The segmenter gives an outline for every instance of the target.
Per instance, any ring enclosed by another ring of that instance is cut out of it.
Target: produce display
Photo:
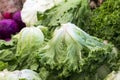
[[[16,12],[12,14],[5,13],[6,19],[0,20],[0,80],[120,80],[120,64],[119,43],[119,39],[115,39],[119,37],[119,29],[118,31],[119,25],[119,17],[120,19],[119,12],[119,0],[115,1],[110,0],[106,0],[101,6],[91,11],[89,4],[89,0],[26,0],[21,11]],[[105,33],[107,34],[107,32],[102,31],[99,33],[100,30],[107,28],[112,26],[111,30],[116,30],[116,32],[108,32],[112,35],[102,35]],[[114,12],[109,14],[108,7]],[[111,2],[113,6],[114,4],[114,9],[110,8]],[[101,15],[105,13],[106,11],[109,15]],[[112,42],[113,37],[114,38],[116,42]],[[109,20],[111,24],[109,26]],[[106,18],[104,21],[105,16]]]

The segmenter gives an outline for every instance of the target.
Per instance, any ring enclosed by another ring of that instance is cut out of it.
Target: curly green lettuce
[[[89,72],[87,73],[92,72],[92,70],[95,70],[101,66],[99,65],[108,62],[104,60],[111,58],[111,56],[114,57],[112,51],[112,46],[110,44],[106,45],[99,39],[95,37],[91,36],[79,28],[75,25],[71,23],[65,23],[67,24],[62,24],[60,28],[58,28],[54,31],[53,38],[49,41],[45,47],[41,48],[40,52],[39,53],[39,60],[41,65],[47,69],[51,71],[52,70],[54,70],[58,72],[58,76],[60,77],[64,76],[65,77],[69,76],[73,73],[81,73],[86,71]]]
[[[72,22],[78,26],[85,25],[86,25],[85,23],[87,19],[89,16],[90,11],[88,3],[90,1],[86,0],[66,0],[64,1],[59,4],[58,4],[50,9],[47,10],[43,13],[42,14],[38,12],[37,16],[38,18],[38,24],[45,25],[43,26],[47,26],[51,29],[52,28],[54,28],[61,25],[62,24],[69,22]]]

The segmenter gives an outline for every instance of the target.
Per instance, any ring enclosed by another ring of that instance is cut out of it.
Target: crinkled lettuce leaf
[[[87,0],[66,0],[64,1],[50,9],[45,11],[45,12],[41,14],[42,13],[38,13],[37,18],[38,16],[38,23],[42,25],[47,26],[51,28],[53,28],[60,25],[68,22],[72,22],[79,26],[83,25],[81,26],[85,25],[85,21],[86,21],[89,15],[90,11],[88,4],[89,1]]]
[[[5,69],[6,68],[9,70],[14,70],[16,68],[17,64],[17,59],[15,55],[16,53],[16,49],[17,39],[15,38],[13,38],[9,41],[0,40],[0,60],[1,64],[0,67],[3,69],[0,69],[1,70]]]
[[[41,49],[39,53],[39,58],[40,64],[47,68],[49,70],[57,70],[59,76],[69,76],[73,73],[81,73],[85,71],[90,72],[94,71],[92,70],[98,70],[96,69],[100,67],[100,63],[101,65],[108,62],[105,60],[112,57],[114,57],[112,51],[112,45],[109,44],[107,45],[104,44],[103,41],[95,37],[91,36],[75,25],[71,23],[67,23],[65,24],[61,24],[63,25],[59,28],[57,28],[54,32],[52,39],[48,42],[46,46],[42,48]]]
[[[36,70],[39,65],[38,63],[37,65],[36,57],[35,57],[37,54],[37,49],[38,51],[41,46],[44,40],[44,36],[41,30],[37,27],[25,27],[27,28],[23,28],[18,35],[18,41],[17,45],[16,56],[18,60],[17,59],[18,63],[18,68],[21,69],[29,68],[33,70],[35,69]]]

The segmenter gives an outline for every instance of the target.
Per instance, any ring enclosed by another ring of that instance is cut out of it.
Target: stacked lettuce
[[[35,13],[30,15],[36,15],[35,16],[33,20],[35,19],[35,22],[31,23],[31,19],[27,19],[23,20],[26,24],[31,26],[23,28],[17,35],[12,36],[11,40],[7,42],[2,40],[0,40],[0,69],[1,71],[5,69],[7,69],[11,71],[28,69],[33,70],[39,74],[34,74],[41,77],[38,80],[102,80],[111,72],[119,69],[120,64],[119,63],[119,56],[120,56],[114,48],[114,45],[110,44],[111,43],[105,44],[104,41],[96,37],[90,35],[84,31],[79,27],[81,27],[85,25],[85,19],[87,17],[87,13],[89,13],[88,4],[88,0],[66,0],[68,1],[58,0],[61,2],[59,3],[53,2],[55,7],[51,7],[46,10],[42,12],[41,10],[37,12],[38,9],[35,9]],[[31,75],[33,74],[28,74],[31,78],[27,79],[28,80],[37,80],[37,78],[36,79],[32,79]],[[9,76],[12,80],[14,79],[15,74],[14,76],[13,74]],[[25,17],[31,14],[26,15],[28,14],[27,13],[24,15],[24,9],[22,15]],[[37,0],[34,1],[38,5]],[[44,5],[47,3],[46,1]],[[37,21],[38,19],[38,23],[36,23]],[[29,20],[26,22],[24,21]],[[26,75],[27,76],[27,73],[25,73]],[[13,79],[12,78],[11,76],[13,76]],[[81,16],[84,15],[84,17]],[[28,73],[30,73],[29,70]],[[78,11],[79,13],[76,12]],[[29,16],[32,17],[34,16]],[[47,27],[42,27],[45,26]],[[12,73],[7,73],[10,74]],[[1,73],[0,76],[2,75]]]

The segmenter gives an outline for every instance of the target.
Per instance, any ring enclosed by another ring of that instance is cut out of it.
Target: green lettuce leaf
[[[86,21],[89,15],[90,11],[88,4],[88,0],[66,0],[64,1],[50,9],[44,12],[43,14],[39,13],[37,14],[38,18],[39,23],[38,21],[38,23],[42,25],[47,26],[51,28],[53,28],[60,25],[68,22],[72,22],[79,26],[83,25],[81,26],[85,25],[85,21]]]
[[[23,28],[18,35],[18,42],[17,44],[16,57],[19,59],[17,60],[19,64],[18,63],[18,68],[21,69],[29,68],[33,70],[36,70],[39,65],[37,63],[36,58],[35,58],[37,54],[37,49],[38,51],[41,46],[44,40],[44,36],[42,32],[39,28],[35,27],[25,27],[27,28]]]
[[[40,59],[39,60],[41,65],[45,67],[49,70],[54,70],[58,72],[58,76],[60,77],[64,76],[65,77],[69,76],[73,73],[81,73],[85,71],[89,72],[93,72],[93,70],[98,70],[96,69],[100,67],[100,63],[101,65],[108,62],[107,61],[111,60],[109,58],[114,57],[112,51],[112,45],[109,44],[107,45],[104,44],[103,41],[95,37],[91,36],[79,28],[75,25],[70,23],[65,23],[67,24],[62,24],[62,26],[61,27],[56,29],[53,35],[53,37],[48,43],[45,47],[41,48],[39,56]],[[110,60],[104,61],[107,59],[109,59]],[[94,71],[93,75],[95,73]]]
[[[9,70],[13,70],[16,69],[17,65],[17,59],[15,55],[16,53],[16,49],[17,39],[15,38],[13,38],[9,41],[0,40],[0,61],[1,63],[0,67],[3,69],[0,69],[1,70],[2,70],[6,68]]]

